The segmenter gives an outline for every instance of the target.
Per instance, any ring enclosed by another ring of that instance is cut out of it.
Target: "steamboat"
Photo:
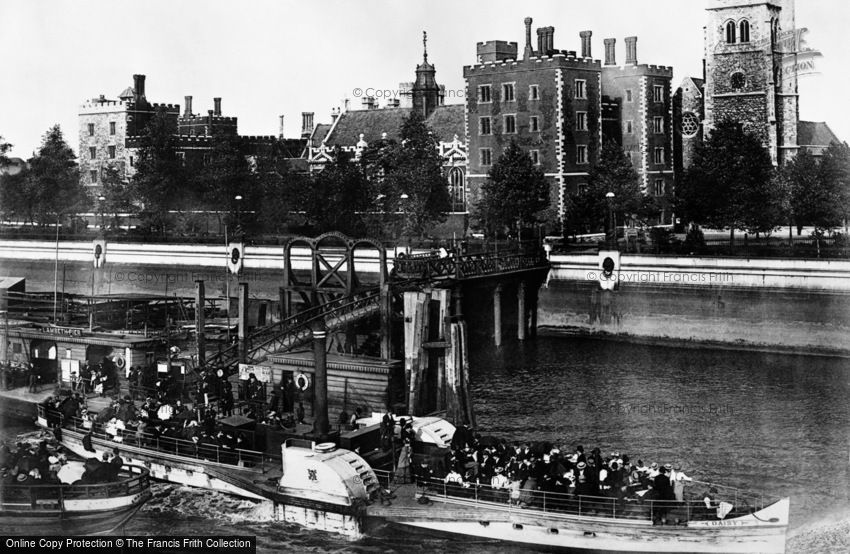
[[[0,483],[0,535],[101,535],[108,534],[122,527],[151,497],[149,474],[146,469],[132,465],[124,465],[116,478],[104,483],[82,483],[77,480],[64,479],[62,483],[49,484],[15,483]],[[60,474],[60,479],[67,475],[83,475],[83,462],[68,461]]]

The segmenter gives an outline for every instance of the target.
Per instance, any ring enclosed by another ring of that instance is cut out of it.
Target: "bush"
[[[706,249],[706,245],[704,235],[700,228],[694,225],[688,231],[684,243],[684,248],[686,252],[698,254],[704,253]]]

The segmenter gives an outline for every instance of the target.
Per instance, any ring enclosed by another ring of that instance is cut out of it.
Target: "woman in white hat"
[[[669,477],[673,488],[676,500],[680,502],[684,502],[684,485],[686,481],[692,481],[692,478],[688,477],[682,470],[681,464],[677,463],[670,473]]]

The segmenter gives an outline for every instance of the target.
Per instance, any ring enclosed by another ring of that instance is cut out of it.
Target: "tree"
[[[213,136],[207,163],[201,169],[196,179],[198,195],[208,209],[225,214],[223,223],[229,228],[234,236],[241,234],[249,227],[256,232],[256,219],[247,215],[254,212],[264,199],[257,193],[257,181],[249,163],[240,137],[233,134],[220,133]]]
[[[25,184],[26,194],[30,199],[30,220],[43,224],[56,222],[63,215],[88,203],[88,196],[84,186],[80,183],[79,172],[74,152],[65,141],[59,125],[55,125],[43,136],[42,143],[37,153],[29,162],[30,169]]]
[[[782,222],[782,194],[773,185],[773,168],[769,153],[757,137],[744,131],[739,124],[727,121],[719,124],[703,143],[697,145],[692,165],[684,174],[677,192],[681,206],[689,220],[700,225],[730,230],[730,244],[734,243],[734,229],[743,229],[753,232],[770,232]]]
[[[838,221],[833,222],[835,226],[843,224],[846,234],[850,215],[850,147],[846,144],[832,143],[823,154],[819,167],[818,175],[823,184],[824,188],[828,190],[828,195],[833,202]]]
[[[337,150],[333,162],[329,163],[324,169],[309,180],[303,199],[303,207],[310,223],[317,232],[337,231],[352,236],[362,235],[367,229],[362,214],[369,209],[371,196],[366,179],[359,165],[353,161],[348,153]]]
[[[532,227],[541,220],[540,213],[548,207],[550,202],[549,187],[542,172],[527,154],[513,140],[492,167],[488,175],[488,180],[482,185],[482,198],[478,209],[487,230],[491,234],[505,228],[516,229],[518,238],[523,230]]]
[[[368,209],[380,208],[386,213],[401,212],[401,231],[403,235],[422,237],[428,233],[433,226],[444,221],[451,206],[447,182],[442,169],[442,161],[437,150],[436,142],[420,113],[413,111],[403,122],[400,131],[401,143],[389,141],[380,143],[377,151],[365,152],[361,159],[361,165],[369,181]]]
[[[129,181],[123,175],[123,171],[111,164],[103,170],[101,177],[102,191],[101,193],[104,199],[100,204],[99,208],[102,213],[110,216],[110,222],[108,226],[115,228],[120,228],[120,214],[124,213],[131,214],[136,213],[138,209],[133,197],[133,190]]]
[[[287,161],[281,147],[280,143],[275,143],[268,155],[259,157],[257,161],[256,175],[258,194],[262,200],[257,207],[256,218],[260,227],[267,232],[280,233],[287,231],[289,226],[293,224],[297,213],[303,210],[305,194],[309,189],[308,179],[294,172]]]
[[[0,169],[6,166],[9,162],[8,158],[5,154],[11,149],[12,145],[6,142],[2,135],[0,135]]]
[[[603,145],[599,161],[590,171],[586,189],[570,195],[567,201],[568,213],[574,229],[585,231],[596,231],[610,228],[609,209],[613,210],[616,222],[623,222],[633,217],[643,222],[658,215],[659,209],[654,198],[641,192],[638,176],[629,158],[617,143],[609,141]],[[615,194],[612,200],[607,199],[608,192]]]
[[[140,217],[142,224],[152,230],[161,231],[164,235],[169,225],[169,212],[183,205],[192,205],[192,194],[187,198],[185,187],[186,181],[182,162],[177,155],[176,122],[164,109],[158,109],[149,122],[140,138],[135,174],[131,182],[133,193],[142,203]]]
[[[830,192],[821,178],[817,161],[807,150],[803,149],[797,156],[785,164],[777,173],[777,186],[781,187],[786,197],[785,209],[788,219],[789,227],[796,225],[799,235],[804,225],[813,225],[820,228],[824,224],[831,226],[840,218]]]

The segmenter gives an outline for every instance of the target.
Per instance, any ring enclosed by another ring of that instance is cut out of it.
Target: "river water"
[[[769,496],[791,496],[792,504],[788,552],[811,553],[850,549],[850,360],[727,350],[687,349],[559,337],[543,337],[521,344],[508,344],[500,349],[483,346],[471,354],[471,384],[478,425],[485,433],[517,440],[550,440],[571,449],[579,443],[587,449],[598,446],[606,453],[615,450],[649,462],[680,462],[690,477],[755,490]],[[158,483],[155,498],[127,525],[126,534],[257,535],[259,552],[514,552],[530,550],[479,541],[446,539],[379,528],[371,538],[356,543],[270,521],[268,506],[217,494]]]

